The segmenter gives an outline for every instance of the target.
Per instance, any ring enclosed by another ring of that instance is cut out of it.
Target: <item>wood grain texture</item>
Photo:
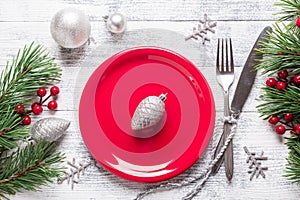
[[[278,12],[278,8],[274,8],[273,5],[276,0],[192,0],[173,0],[169,1],[165,0],[155,0],[151,1],[143,0],[138,1],[132,0],[62,0],[54,0],[50,1],[44,0],[16,0],[6,3],[9,1],[0,1],[0,21],[18,21],[22,22],[33,21],[50,21],[56,11],[65,7],[72,7],[80,9],[87,13],[92,21],[101,21],[103,16],[109,13],[117,11],[124,13],[130,21],[175,21],[198,20],[204,13],[208,13],[212,19],[226,21],[251,21],[270,20],[274,20],[274,11]]]
[[[266,25],[271,25],[275,18],[274,13],[280,10],[272,6],[276,0],[184,0],[157,0],[153,1],[121,0],[45,0],[41,1],[33,0],[17,0],[13,1],[3,0],[0,4],[0,69],[14,56],[19,48],[34,41],[47,47],[63,70],[62,81],[58,84],[62,92],[59,97],[59,109],[55,114],[44,111],[43,117],[51,116],[60,117],[71,121],[71,125],[59,149],[65,152],[68,161],[75,157],[77,161],[89,161],[91,157],[83,142],[78,125],[77,113],[78,107],[75,101],[80,97],[82,86],[77,85],[77,77],[81,72],[85,61],[95,59],[91,57],[96,49],[100,46],[109,43],[117,45],[122,42],[130,47],[133,43],[126,44],[128,37],[139,29],[153,28],[170,30],[182,34],[183,37],[189,35],[199,19],[203,17],[203,13],[208,13],[210,18],[217,21],[216,34],[208,34],[212,41],[206,44],[205,49],[208,58],[194,58],[193,62],[204,75],[213,91],[216,107],[216,123],[213,137],[206,152],[197,163],[184,173],[168,181],[175,182],[199,175],[207,166],[223,126],[223,101],[222,92],[215,79],[214,64],[216,41],[218,37],[232,37],[233,43],[236,68],[236,80],[232,87],[231,96],[236,86],[237,80],[251,48],[260,32]],[[256,99],[259,95],[265,77],[257,76],[254,86],[245,105],[239,121],[234,142],[235,171],[232,183],[227,183],[223,166],[217,175],[210,177],[204,188],[194,199],[298,199],[300,194],[299,188],[293,185],[283,176],[288,152],[282,138],[278,137],[267,123],[259,118],[256,107],[259,103]],[[79,200],[133,199],[137,193],[155,184],[143,184],[127,181],[113,175],[102,168],[92,167],[87,170],[73,190],[65,182],[61,185],[54,184],[49,187],[43,187],[40,192],[25,192],[11,198],[17,200],[33,200],[37,199],[54,200],[70,199]],[[74,7],[85,11],[90,17],[92,28],[91,41],[82,48],[69,50],[58,47],[51,37],[49,28],[51,19],[57,10],[66,7]],[[242,149],[246,144],[251,152],[264,150],[269,159],[261,164],[270,168],[266,173],[266,179],[260,178],[249,181],[247,157]],[[113,37],[106,31],[102,16],[117,10],[129,16],[128,29],[122,38],[117,39]],[[159,199],[164,200],[179,199],[194,186],[183,188],[151,195],[144,199]],[[199,45],[199,51],[203,48],[199,41],[189,41]],[[140,35],[146,41],[150,39],[145,36]],[[107,55],[114,53],[108,49]],[[91,72],[96,66],[91,66]]]

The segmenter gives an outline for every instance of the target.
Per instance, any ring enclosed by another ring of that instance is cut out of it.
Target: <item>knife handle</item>
[[[233,158],[233,144],[232,140],[231,140],[228,145],[226,150],[224,154],[224,163],[226,176],[228,181],[232,181],[231,180],[233,176],[234,165]],[[225,122],[224,127],[224,138],[226,138],[227,139],[230,134],[232,125],[227,122]]]

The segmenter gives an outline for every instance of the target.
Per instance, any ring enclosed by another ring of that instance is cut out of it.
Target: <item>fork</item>
[[[224,44],[224,39],[221,39],[221,55],[220,54],[220,39],[218,39],[217,55],[216,64],[216,74],[217,80],[219,84],[222,88],[224,93],[224,117],[225,119],[230,117],[231,111],[230,113],[229,100],[229,90],[234,80],[234,65],[233,61],[232,42],[230,37],[229,39],[229,48],[228,46],[228,41],[226,38],[225,41],[225,47]],[[229,181],[232,179],[233,171],[233,147],[232,142],[230,142],[224,154],[224,161],[226,176]],[[220,141],[224,144],[226,139],[227,139],[229,131],[225,130],[230,128],[229,124],[225,121],[224,124],[224,131],[223,134],[225,134],[223,138],[223,141]],[[224,56],[224,52],[225,50],[225,54]],[[225,61],[224,63],[224,59],[225,57]]]

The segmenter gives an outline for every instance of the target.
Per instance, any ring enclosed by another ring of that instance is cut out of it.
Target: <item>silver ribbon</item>
[[[212,169],[215,165],[221,158],[226,150],[228,146],[228,145],[233,138],[235,134],[236,124],[237,121],[234,116],[230,117],[230,118],[228,122],[232,123],[231,132],[227,139],[226,140],[218,155],[214,159],[210,161],[208,166],[206,170],[200,175],[194,178],[189,178],[180,182],[181,183],[164,183],[154,187],[146,190],[138,194],[136,198],[133,200],[140,200],[142,199],[149,194],[154,193],[160,191],[164,191],[173,189],[185,186],[192,184],[201,180],[200,182],[196,184],[194,188],[181,199],[184,200],[190,200],[198,194],[201,190],[208,179],[212,171]],[[213,151],[214,153],[216,150],[216,146]]]

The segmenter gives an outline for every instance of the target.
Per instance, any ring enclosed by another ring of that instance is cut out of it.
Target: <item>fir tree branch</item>
[[[281,21],[290,20],[295,18],[295,16],[299,16],[300,14],[300,5],[298,0],[282,0],[279,2],[275,3],[275,6],[278,6],[282,8],[282,11],[277,14],[279,15],[283,15],[278,19]]]
[[[263,54],[263,58],[257,68],[261,70],[263,74],[273,75],[278,72],[284,70],[288,70],[289,76],[285,81],[286,82],[295,75],[300,73],[300,28],[296,26],[295,20],[300,16],[300,4],[299,0],[282,0],[275,5],[282,7],[282,12],[278,13],[280,14],[279,22],[274,24],[274,30],[267,41],[267,42],[262,43],[262,48],[257,51]],[[262,88],[262,94],[260,97],[264,102],[258,106],[258,109],[264,119],[268,119],[271,115],[275,115],[282,119],[283,114],[291,113],[293,116],[292,127],[295,125],[300,123],[300,88],[292,82],[290,80],[288,86],[282,92],[274,88],[266,87]],[[286,144],[290,150],[289,152],[288,163],[286,166],[286,177],[287,177],[294,182],[300,184],[300,136],[295,134],[289,138]],[[286,20],[291,20],[286,26],[282,23]]]
[[[292,85],[288,85],[286,89],[283,91],[277,90],[276,88],[272,88],[268,87],[262,88],[262,94],[259,99],[264,101],[265,102],[258,106],[258,109],[261,114],[261,116],[265,119],[269,118],[272,115],[277,115],[280,117],[287,113],[292,113],[295,119],[300,119],[300,115],[299,111],[300,105],[300,88],[296,86]]]
[[[264,55],[264,56],[260,63],[256,68],[262,71],[262,75],[268,73],[272,75],[282,70],[287,69],[294,69],[293,73],[300,73],[300,68],[299,70],[300,62],[300,41],[299,37],[291,32],[293,31],[287,29],[286,26],[280,27],[278,23],[275,23],[273,27],[273,32],[269,34],[267,41],[261,43],[262,48],[258,49],[258,52]]]
[[[29,127],[27,126],[20,126],[21,121],[21,117],[17,114],[16,114],[12,108],[8,107],[5,112],[1,113],[0,112],[1,117],[0,122],[0,148],[4,147],[8,149],[12,149],[17,147],[18,146],[17,141],[18,140],[25,138],[29,136]]]
[[[286,174],[285,176],[289,178],[292,182],[300,184],[300,137],[297,135],[292,135],[289,139],[288,137],[288,142],[286,143],[289,149],[290,150],[288,159],[288,163],[286,167]]]
[[[61,74],[61,70],[54,62],[54,58],[51,58],[44,48],[40,45],[35,46],[34,48],[33,43],[28,47],[26,45],[23,50],[19,50],[17,56],[13,58],[11,64],[8,62],[5,68],[2,72],[0,76],[0,112],[4,108],[8,106],[12,107],[12,108],[18,104],[24,104],[29,103],[38,88],[43,87],[49,85],[54,81],[59,81]]]
[[[11,149],[17,147],[17,140],[25,138],[29,135],[28,127],[21,126],[22,119],[19,115],[15,113],[14,108],[16,105],[29,104],[35,95],[38,88],[47,86],[60,79],[61,75],[61,70],[54,62],[54,58],[51,58],[44,48],[40,45],[34,46],[33,42],[31,45],[25,47],[17,53],[17,54],[12,60],[11,65],[8,61],[5,68],[0,75],[0,117],[1,115],[0,124],[0,148],[6,148]]]
[[[8,198],[5,196],[18,193],[16,192],[21,192],[25,190],[35,191],[40,188],[40,186],[48,184],[53,182],[52,178],[60,178],[63,174],[63,169],[59,167],[52,165],[61,162],[64,157],[62,153],[54,153],[57,144],[44,142],[40,141],[35,144],[33,142],[29,142],[25,148],[20,148],[13,154],[5,158],[2,162],[2,166],[0,173],[0,196]]]

